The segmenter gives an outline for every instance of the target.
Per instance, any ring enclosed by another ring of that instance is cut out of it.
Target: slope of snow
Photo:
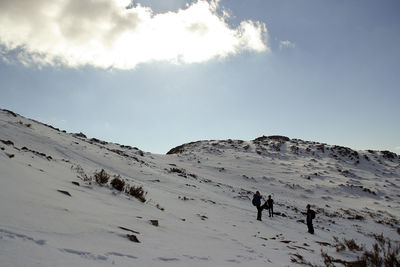
[[[396,243],[400,241],[400,162],[398,156],[390,152],[356,151],[342,147],[279,137],[262,137],[252,141],[229,140],[223,141],[201,141],[184,145],[173,150],[167,155],[150,154],[132,147],[87,138],[81,134],[70,134],[5,110],[0,110],[0,254],[1,266],[215,266],[292,266],[294,254],[301,255],[311,263],[322,265],[321,249],[346,260],[353,260],[357,257],[351,254],[339,255],[329,244],[333,244],[333,237],[352,239],[370,248],[376,239],[372,236],[381,234]],[[143,187],[147,194],[145,203],[114,189],[109,185],[103,186],[82,180],[82,170],[88,176],[102,169],[112,176],[119,175],[129,184]],[[264,195],[272,194],[275,203],[274,210],[277,214],[271,219],[264,210],[262,222],[255,221],[256,211],[249,200],[257,189]],[[314,224],[317,234],[309,236],[304,220],[305,207],[309,202],[318,213]],[[131,242],[127,235],[135,235],[141,243]],[[158,220],[159,226],[153,226],[149,220]],[[69,192],[70,196],[59,191]]]

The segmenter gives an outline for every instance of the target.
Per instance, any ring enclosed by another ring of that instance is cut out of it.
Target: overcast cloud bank
[[[218,1],[208,1],[200,0],[178,11],[159,14],[154,14],[151,8],[132,4],[130,9],[125,7],[130,3],[119,0],[39,0],[35,1],[25,0],[14,1],[10,0],[0,1],[0,54],[3,61],[17,60],[22,63],[28,65],[37,64],[41,66],[65,65],[71,67],[76,67],[88,65],[100,68],[130,69],[135,68],[138,64],[155,61],[166,61],[174,63],[196,63],[237,54],[243,51],[270,51],[267,44],[268,34],[265,23],[250,21],[243,21],[235,28],[230,27],[226,21],[229,16],[220,6]]]

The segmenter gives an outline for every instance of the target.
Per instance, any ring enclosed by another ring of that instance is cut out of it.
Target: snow
[[[161,155],[144,152],[139,149],[89,138],[64,132],[5,110],[0,111],[0,266],[263,266],[293,266],[292,258],[295,253],[314,264],[323,265],[320,249],[345,260],[356,260],[356,254],[338,254],[333,247],[321,245],[326,243],[333,244],[333,237],[351,239],[370,248],[375,241],[373,234],[382,234],[395,243],[400,242],[399,228],[400,212],[400,164],[398,156],[390,158],[377,151],[355,151],[335,146],[293,139],[265,138],[251,141],[229,140],[201,141],[182,146],[181,153]],[[76,168],[80,168],[89,176],[102,169],[112,176],[119,175],[131,185],[142,186],[147,193],[145,203],[114,189],[109,185],[103,186],[81,180]],[[257,189],[265,196],[271,194],[275,202],[274,210],[277,214],[271,219],[264,210],[262,222],[256,221],[256,210],[251,203],[252,195]],[[309,202],[318,213],[314,221],[315,235],[308,234],[304,219],[305,207]],[[136,235],[140,243],[129,241],[127,234]],[[152,225],[149,220],[158,220],[159,226]],[[67,191],[71,196],[62,193],[57,190]]]

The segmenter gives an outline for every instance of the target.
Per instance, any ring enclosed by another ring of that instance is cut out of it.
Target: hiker
[[[306,207],[307,211],[306,216],[307,216],[306,219],[308,229],[308,233],[313,234],[314,234],[314,230],[313,226],[312,221],[315,217],[315,211],[311,209],[311,207],[309,203]]]
[[[273,204],[274,202],[272,198],[271,199],[271,194],[270,196],[269,194],[268,199],[266,202],[268,206],[269,216],[269,217],[273,217]]]
[[[261,195],[259,191],[256,191],[256,192],[253,197],[252,204],[257,207],[257,220],[262,221],[261,217],[262,215],[262,210],[265,208],[267,208],[267,202],[264,203],[264,205],[261,205],[262,196]]]

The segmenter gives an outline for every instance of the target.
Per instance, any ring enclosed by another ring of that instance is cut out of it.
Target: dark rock
[[[93,143],[98,143],[103,145],[107,145],[108,143],[108,142],[100,140],[96,138],[92,138],[89,140]]]
[[[150,220],[150,223],[154,226],[158,227],[159,225],[159,221],[157,220]]]
[[[167,155],[174,154],[179,154],[185,152],[186,149],[192,145],[197,144],[195,143],[200,143],[199,141],[197,142],[192,142],[185,144],[181,145],[171,149],[171,150],[166,153]]]
[[[4,109],[3,111],[4,111],[13,116],[13,117],[17,117],[17,114],[9,110]]]
[[[129,240],[133,242],[140,243],[140,242],[136,236],[132,234],[128,234],[126,235]]]
[[[10,145],[14,146],[14,143],[12,141],[8,140],[9,141],[1,140],[0,140],[3,144],[8,145]]]
[[[124,227],[119,226],[120,229],[131,232],[138,234],[140,234],[140,233],[131,229]]]
[[[327,242],[316,241],[314,242],[322,246],[327,246],[325,247],[329,246],[333,246],[331,244]]]
[[[393,160],[398,157],[397,154],[394,153],[386,150],[387,151],[380,151],[381,155],[386,159],[391,160]]]
[[[87,138],[87,136],[81,132],[80,133],[76,133],[72,135],[76,137]]]
[[[254,141],[263,142],[269,140],[284,141],[282,142],[290,141],[290,138],[289,138],[285,136],[274,135],[272,136],[265,136],[259,137],[253,140]]]
[[[61,193],[62,193],[71,197],[71,195],[68,191],[60,190],[56,190]]]

